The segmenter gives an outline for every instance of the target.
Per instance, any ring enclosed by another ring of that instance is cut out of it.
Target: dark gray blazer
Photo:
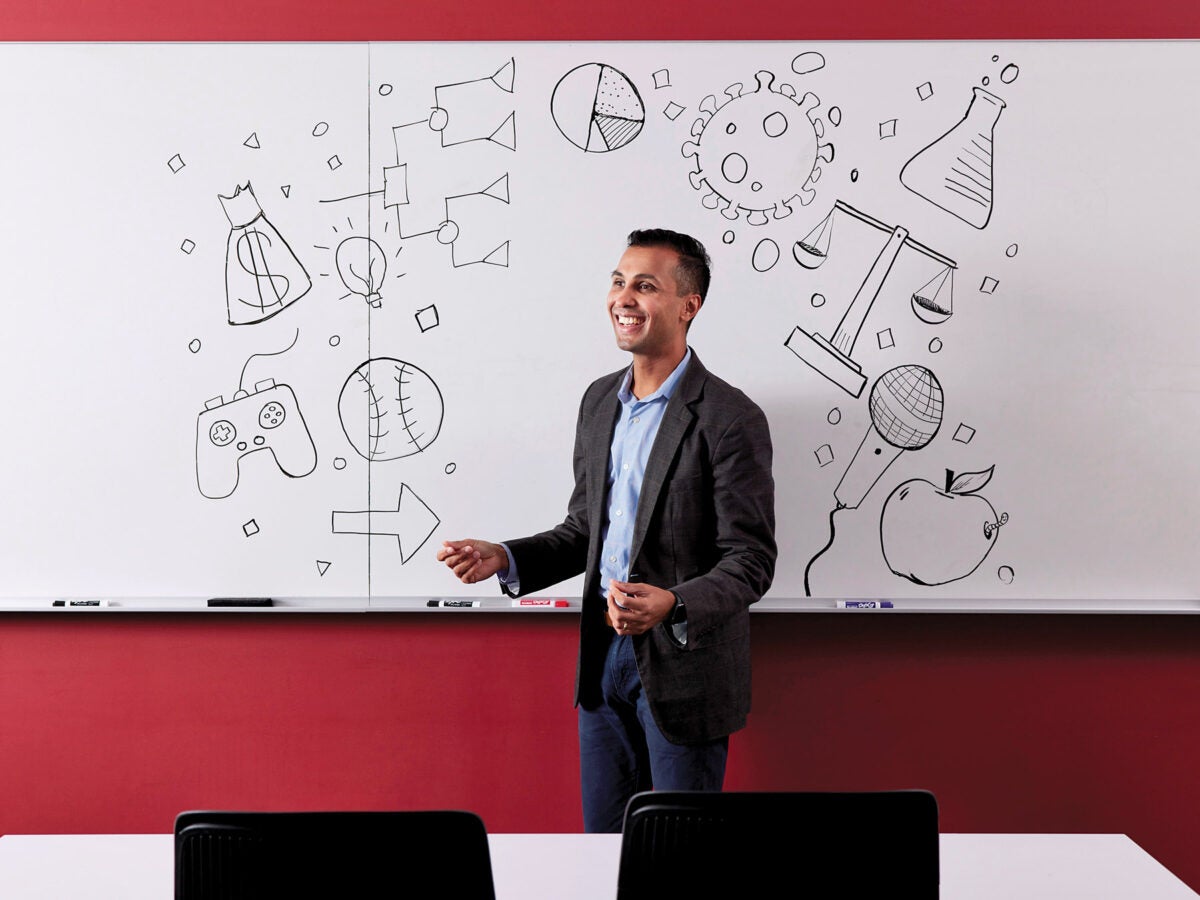
[[[748,609],[771,585],[776,557],[771,443],[765,414],[744,394],[708,372],[695,353],[668,404],[648,460],[637,511],[630,557],[633,580],[672,590],[687,609],[687,644],[679,645],[664,623],[633,639],[639,671],[654,719],[668,740],[682,745],[721,738],[744,726],[750,706],[751,683]],[[617,394],[625,369],[596,380],[585,392],[579,411],[574,456],[575,485],[563,523],[543,533],[506,542],[516,562],[522,593],[533,593],[585,571],[575,701],[588,709],[598,705],[601,669],[612,633],[604,621],[599,568],[611,441],[620,406]]]

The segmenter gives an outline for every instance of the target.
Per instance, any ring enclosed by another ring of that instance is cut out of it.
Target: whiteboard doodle
[[[475,141],[490,141],[510,150],[516,150],[516,113],[511,100],[503,95],[514,94],[516,59],[511,58],[491,75],[468,81],[439,85],[434,88],[435,105],[426,123],[430,129],[439,133],[442,148]]]
[[[871,424],[834,493],[838,507],[856,509],[870,490],[902,452],[921,449],[930,443],[938,432],[942,421],[944,400],[941,384],[932,371],[922,366],[907,364],[890,369],[877,379],[868,398]]]
[[[426,450],[437,438],[442,425],[444,410],[442,394],[438,386],[424,370],[410,363],[389,356],[366,360],[352,371],[342,387],[338,401],[338,411],[343,431],[358,454],[369,461],[378,462],[400,459]]]
[[[868,378],[853,357],[854,347],[861,329],[901,250],[906,247],[913,249],[948,269],[955,268],[957,264],[952,260],[914,240],[903,226],[889,226],[839,200],[830,215],[840,211],[889,235],[830,338],[810,332],[797,325],[785,343],[789,350],[815,370],[853,396],[860,396]],[[832,226],[827,222],[821,228],[816,247],[806,242],[793,250],[799,262],[802,258],[816,261],[809,268],[814,268],[827,255]],[[912,302],[915,309],[936,301],[939,309],[950,310],[952,302],[947,289],[944,296],[937,290],[934,299],[914,296]],[[823,241],[825,250],[818,248]]]
[[[231,196],[217,195],[231,226],[227,242],[225,274],[228,323],[232,325],[253,324],[272,317],[305,295],[312,285],[307,272],[283,237],[267,219],[254,194],[249,180],[244,185],[238,185]]]
[[[977,492],[988,484],[994,472],[993,466],[984,471],[958,474],[948,469],[943,489],[924,479],[910,479],[897,486],[885,501],[880,519],[880,542],[885,560],[893,573],[920,585],[939,585],[966,578],[979,567],[995,545],[1000,528],[1010,520],[1007,513],[997,514],[991,503]]]
[[[395,537],[402,564],[406,564],[426,543],[440,523],[440,519],[407,484],[402,484],[396,508],[391,510],[332,511],[332,531],[336,534],[353,534]]]
[[[945,133],[919,151],[905,164],[900,173],[900,181],[909,190],[977,229],[985,229],[990,219],[993,207],[994,131],[998,120],[1006,105],[1004,100],[981,87],[974,87],[971,101],[963,118]]]
[[[387,260],[379,244],[374,240],[365,236],[355,235],[346,238],[339,243],[335,253],[335,262],[339,277],[350,293],[361,296],[370,307],[379,308],[382,302],[380,290],[386,274]]]
[[[256,382],[252,393],[239,389],[229,402],[219,396],[207,401],[197,420],[196,445],[196,475],[200,493],[211,500],[231,496],[238,486],[242,458],[260,451],[269,451],[282,472],[290,478],[304,477],[316,469],[317,453],[294,392],[289,385],[275,383],[272,378]]]
[[[822,173],[818,161],[833,162],[834,145],[822,141],[825,126],[815,112],[822,101],[810,91],[797,101],[795,87],[783,82],[776,88],[774,73],[761,69],[755,76],[758,86],[747,93],[739,82],[724,89],[728,99],[720,102],[711,94],[699,103],[701,115],[691,126],[692,139],[682,145],[682,155],[694,161],[689,176],[692,187],[703,192],[702,205],[732,220],[744,214],[748,224],[759,225],[791,215],[796,204],[807,206],[816,198],[815,185]]]
[[[592,62],[572,68],[557,83],[551,96],[551,116],[560,133],[572,144],[585,152],[605,153],[625,147],[641,133],[645,119],[645,108],[639,92],[628,76],[607,64]]]
[[[245,360],[239,380],[239,387],[229,402],[219,395],[207,401],[197,420],[195,451],[197,483],[202,495],[211,499],[229,497],[238,487],[242,458],[263,450],[269,451],[282,472],[290,478],[304,477],[312,472],[317,464],[316,449],[292,388],[268,378],[256,382],[252,392],[244,389],[246,370],[254,358],[282,355],[294,347],[299,337],[298,329],[289,346],[276,352],[253,354]]]
[[[928,445],[939,431],[943,416],[944,396],[940,382],[931,370],[917,365],[902,365],[887,371],[875,382],[869,396],[870,424],[859,447],[834,491],[835,505],[829,515],[829,540],[809,561],[804,572],[805,595],[811,596],[810,573],[815,562],[831,548],[836,535],[836,514],[844,510],[858,508],[873,487],[903,451],[919,451]]]

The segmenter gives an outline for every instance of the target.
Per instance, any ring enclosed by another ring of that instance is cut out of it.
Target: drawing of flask
[[[993,207],[993,140],[995,126],[1006,104],[1003,100],[980,87],[975,87],[973,97],[962,120],[942,136],[912,157],[901,170],[900,181],[910,190],[978,229],[983,229],[988,223]]]
[[[244,186],[238,185],[233,196],[218,195],[231,228],[227,243],[226,270],[226,292],[228,320],[231,325],[256,323],[271,317],[307,293],[311,286],[311,281],[306,271],[282,236],[267,220],[248,181]]]

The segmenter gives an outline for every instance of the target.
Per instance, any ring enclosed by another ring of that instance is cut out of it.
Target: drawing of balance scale
[[[809,332],[797,325],[784,345],[812,368],[856,398],[861,395],[867,380],[862,368],[852,357],[858,335],[901,250],[906,247],[922,253],[944,267],[936,276],[912,295],[912,310],[926,323],[937,324],[949,318],[952,312],[953,272],[957,267],[956,262],[912,239],[907,229],[901,226],[890,226],[838,200],[824,220],[793,248],[793,255],[804,268],[815,269],[827,259],[835,214],[841,212],[890,235],[830,338]]]

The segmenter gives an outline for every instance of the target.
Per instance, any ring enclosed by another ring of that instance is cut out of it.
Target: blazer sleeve
[[[709,570],[671,588],[687,609],[688,647],[695,647],[709,630],[726,622],[762,597],[771,586],[777,555],[775,536],[774,487],[772,472],[772,446],[766,417],[756,405],[750,404],[729,425],[716,443],[712,459],[712,500],[715,522],[716,562]]]
[[[588,391],[581,402],[577,422],[573,460],[574,486],[569,502],[565,519],[553,528],[531,536],[505,541],[514,558],[519,576],[519,594],[502,585],[503,591],[513,597],[536,592],[577,575],[585,570],[590,538],[588,523],[588,495],[586,473],[586,457],[583,436],[587,423]]]

